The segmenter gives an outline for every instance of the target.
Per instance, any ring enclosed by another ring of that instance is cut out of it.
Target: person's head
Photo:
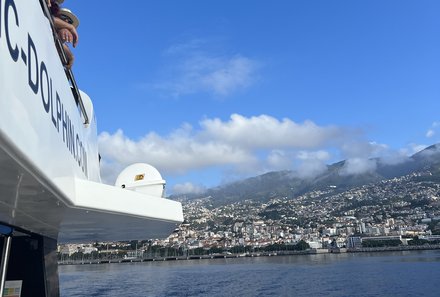
[[[52,15],[57,16],[59,13],[60,7],[59,3],[55,0],[48,0],[48,6],[50,10]]]

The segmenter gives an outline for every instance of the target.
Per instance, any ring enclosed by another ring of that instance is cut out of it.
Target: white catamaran
[[[164,182],[156,170],[148,165],[136,164],[125,169],[118,178],[116,186],[101,184],[96,122],[92,102],[88,96],[77,88],[72,72],[64,67],[62,46],[53,30],[53,23],[44,0],[0,0],[0,247],[2,247],[0,293],[5,289],[5,282],[18,281],[21,296],[59,296],[56,248],[57,243],[144,239],[166,237],[183,221],[182,204],[162,197]]]

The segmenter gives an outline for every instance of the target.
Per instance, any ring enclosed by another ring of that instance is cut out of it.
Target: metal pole
[[[0,271],[0,293],[2,297],[4,292],[7,270],[9,259],[11,244],[12,236],[8,235],[6,235],[4,240],[2,256]]]

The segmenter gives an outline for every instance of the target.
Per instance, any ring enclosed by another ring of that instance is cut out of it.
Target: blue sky
[[[291,169],[301,176],[312,176],[325,170],[325,165],[348,158],[346,171],[352,175],[374,169],[377,164],[368,158],[380,156],[389,162],[397,162],[427,145],[439,142],[440,124],[440,1],[336,1],[268,1],[196,0],[107,2],[66,0],[63,6],[75,12],[80,19],[78,47],[74,51],[76,58],[74,70],[80,88],[89,94],[94,102],[100,136],[100,150],[103,157],[102,174],[105,181],[111,183],[125,166],[135,162],[145,162],[157,167],[167,181],[169,193],[197,191],[226,182],[274,170]]]

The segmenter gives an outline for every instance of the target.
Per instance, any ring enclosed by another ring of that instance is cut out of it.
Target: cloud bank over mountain
[[[150,132],[138,139],[132,139],[119,130],[113,133],[104,132],[99,135],[99,145],[102,158],[102,173],[104,181],[111,183],[125,166],[138,162],[148,163],[156,167],[166,176],[184,175],[190,172],[199,172],[201,177],[200,183],[203,183],[203,170],[217,168],[225,173],[240,176],[250,176],[276,170],[293,170],[300,177],[309,178],[324,172],[328,163],[337,160],[348,159],[341,174],[358,174],[374,171],[378,164],[369,158],[385,156],[385,160],[398,160],[407,156],[402,152],[391,151],[386,145],[365,141],[362,131],[336,126],[321,126],[311,121],[299,123],[287,118],[279,119],[266,115],[247,117],[233,113],[228,120],[205,118],[195,127],[185,124],[168,135],[160,135],[155,132]],[[177,185],[176,191],[201,191],[201,186],[192,186],[190,182]]]

